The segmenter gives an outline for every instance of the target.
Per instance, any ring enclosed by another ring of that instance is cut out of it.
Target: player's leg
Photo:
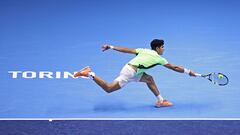
[[[152,91],[155,96],[161,95],[160,94],[160,93],[158,89],[152,76],[145,73],[144,73],[141,78],[140,81],[141,82],[145,82],[150,90]]]
[[[92,78],[96,84],[98,84],[105,92],[110,93],[117,90],[121,88],[118,82],[117,81],[113,81],[113,82],[109,84],[105,81],[99,77],[95,75],[95,73],[91,71],[90,67],[85,67],[75,74],[74,73],[74,77]]]
[[[118,82],[117,81],[113,81],[113,82],[109,84],[105,81],[99,77],[98,76],[94,76],[93,78],[94,82],[98,84],[105,92],[110,93],[114,91],[119,90],[121,88]]]
[[[157,98],[157,101],[155,105],[157,107],[170,106],[174,105],[173,104],[165,99],[161,98],[163,97],[161,96],[159,91],[152,76],[145,73],[144,73],[141,78],[140,81],[140,82],[144,82],[146,83],[148,87],[153,93]]]

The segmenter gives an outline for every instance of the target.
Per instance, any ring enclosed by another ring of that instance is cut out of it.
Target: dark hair
[[[155,39],[151,41],[151,48],[152,50],[156,50],[156,47],[162,47],[160,46],[164,45],[164,40],[156,39]]]

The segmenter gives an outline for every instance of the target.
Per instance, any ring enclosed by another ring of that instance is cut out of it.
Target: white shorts
[[[121,87],[125,86],[127,83],[132,82],[139,82],[142,76],[143,75],[136,75],[136,71],[130,66],[127,64],[126,64],[122,69],[119,76],[114,80],[117,81],[118,81],[120,86]]]

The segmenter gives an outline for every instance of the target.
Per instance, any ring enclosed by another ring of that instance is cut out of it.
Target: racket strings
[[[213,75],[212,73],[210,77],[214,84],[215,83],[219,85],[226,85],[228,82],[228,78],[224,75],[220,73],[213,73]]]

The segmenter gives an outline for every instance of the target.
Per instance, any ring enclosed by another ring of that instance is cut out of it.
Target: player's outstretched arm
[[[168,63],[168,64],[163,65],[167,68],[180,73],[185,73],[190,75],[191,76],[196,76],[195,72],[192,71],[188,69],[184,68],[183,67]]]
[[[134,49],[123,47],[118,46],[114,46],[106,44],[105,43],[102,47],[102,51],[107,51],[105,50],[111,49],[121,52],[125,53],[136,54],[136,50]]]

